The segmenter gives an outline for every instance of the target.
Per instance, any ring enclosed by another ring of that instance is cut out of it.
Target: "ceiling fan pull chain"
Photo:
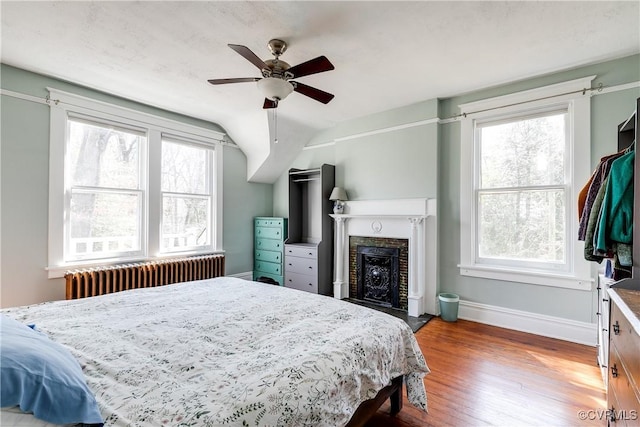
[[[274,117],[274,143],[276,144],[278,143],[277,124],[277,108],[275,108],[273,109]]]

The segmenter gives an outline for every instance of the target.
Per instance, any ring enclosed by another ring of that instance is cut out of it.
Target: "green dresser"
[[[268,282],[272,280],[283,286],[284,282],[284,269],[283,265],[284,249],[284,241],[287,237],[288,233],[287,222],[287,218],[267,217],[256,217],[254,220],[254,263],[253,280],[258,281],[264,281]]]

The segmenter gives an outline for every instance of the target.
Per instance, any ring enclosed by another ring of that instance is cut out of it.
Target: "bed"
[[[55,302],[1,310],[3,315],[33,327],[69,350],[81,366],[87,385],[95,397],[106,426],[246,426],[345,426],[363,423],[358,414],[388,387],[405,383],[409,403],[426,411],[427,404],[423,378],[429,371],[412,331],[405,322],[383,313],[328,297],[231,277],[219,278],[140,289],[81,299]],[[12,413],[3,408],[2,425],[32,425],[14,408]]]

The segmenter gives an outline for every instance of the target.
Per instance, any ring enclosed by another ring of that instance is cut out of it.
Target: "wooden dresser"
[[[608,403],[608,426],[640,426],[640,290],[622,288],[614,286],[608,290],[610,303],[609,347],[607,405]]]
[[[256,217],[254,220],[254,263],[253,280],[256,281],[276,282],[279,286],[284,286],[284,270],[283,266],[284,252],[284,241],[287,237],[287,218],[265,217]]]

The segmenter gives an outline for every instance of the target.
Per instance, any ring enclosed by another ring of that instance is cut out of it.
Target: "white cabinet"
[[[608,290],[614,282],[613,279],[607,278],[602,274],[598,276],[597,293],[598,302],[597,319],[597,326],[598,330],[597,341],[598,352],[597,359],[603,378],[605,389],[608,384],[608,367],[609,345],[609,331],[610,305]]]

